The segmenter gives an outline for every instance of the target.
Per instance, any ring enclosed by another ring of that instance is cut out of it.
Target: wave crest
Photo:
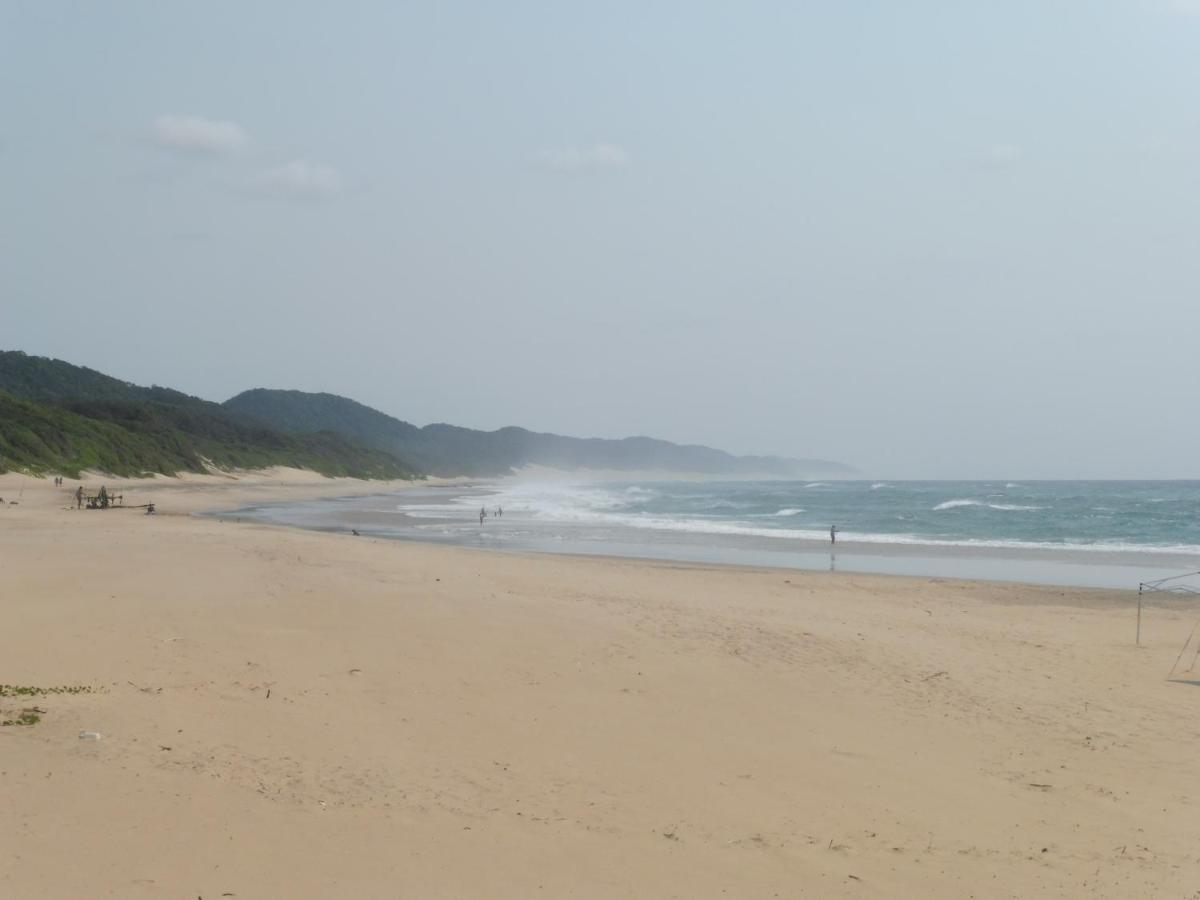
[[[956,499],[943,502],[933,507],[933,511],[940,511],[954,508],[983,505],[978,501],[967,499]]]
[[[942,511],[956,508],[981,506],[1000,511],[1034,511],[1044,509],[1044,507],[1026,505],[985,503],[981,501],[969,499],[952,499],[939,504],[933,507],[933,511]]]

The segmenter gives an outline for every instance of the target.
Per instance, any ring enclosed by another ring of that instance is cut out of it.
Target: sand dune
[[[68,488],[2,475],[0,519],[0,683],[41,687],[86,686],[91,692],[0,698],[4,719],[36,706],[41,722],[0,728],[0,895],[7,897],[349,897],[1200,897],[1200,772],[1193,761],[1200,734],[1200,665],[1186,655],[1174,680],[1165,678],[1200,609],[1152,607],[1135,648],[1131,594],[919,579],[501,554],[244,525],[184,515],[201,508],[380,487],[277,471],[234,480],[207,477],[122,484],[128,502],[157,501],[161,515],[67,510]]]

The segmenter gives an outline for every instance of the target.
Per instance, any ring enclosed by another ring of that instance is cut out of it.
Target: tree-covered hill
[[[82,469],[94,469],[118,475],[153,473],[201,472],[212,466],[227,469],[285,465],[314,470],[323,474],[373,478],[413,477],[414,469],[387,452],[367,448],[331,431],[294,435],[239,418],[216,404],[164,388],[137,387],[86,368],[15,352],[0,352],[0,469],[75,475]]]

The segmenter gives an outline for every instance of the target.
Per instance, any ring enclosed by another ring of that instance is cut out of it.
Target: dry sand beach
[[[85,686],[91,691],[0,698],[5,719],[36,706],[41,722],[0,728],[0,896],[16,898],[344,898],[1200,897],[1200,668],[1166,679],[1200,608],[1152,606],[1135,648],[1133,594],[895,577],[728,568],[610,559],[510,555],[225,522],[188,513],[270,499],[380,490],[380,486],[276,471],[247,477],[121,482],[128,503],[155,501],[161,512],[68,510],[68,487],[16,476],[0,476],[0,535],[0,683],[46,688]]]

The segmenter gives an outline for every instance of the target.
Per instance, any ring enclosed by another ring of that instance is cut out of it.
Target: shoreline
[[[665,529],[628,529],[620,536],[597,537],[568,523],[562,532],[541,537],[509,539],[505,522],[491,523],[476,536],[468,531],[449,538],[421,531],[450,521],[407,512],[399,515],[354,508],[347,512],[315,507],[305,499],[205,510],[199,514],[222,519],[246,520],[334,533],[356,529],[372,537],[508,552],[641,559],[811,571],[823,570],[960,579],[964,580],[1136,591],[1139,584],[1200,569],[1200,557],[1149,546],[1143,550],[1041,546],[1022,546],[929,540],[861,541],[841,537],[836,545],[804,538],[715,534]],[[375,492],[355,497],[324,497],[330,501],[361,499],[393,503],[409,493],[428,489],[418,484],[401,493]],[[496,482],[481,480],[450,486],[480,497],[492,496],[499,489]],[[452,521],[461,525],[471,517],[463,516]]]
[[[47,690],[33,699],[0,696],[4,718],[36,705],[41,720],[27,727],[0,726],[0,832],[7,836],[0,894],[31,897],[408,896],[451,898],[769,897],[803,888],[818,896],[1186,896],[1200,874],[1190,829],[1200,788],[1190,749],[1200,737],[1200,672],[1171,668],[1195,619],[1194,609],[1155,608],[1142,619],[1142,647],[1134,647],[1134,610],[1111,591],[590,557],[464,552],[460,548],[219,520],[190,514],[218,497],[287,498],[344,490],[348,485],[277,473],[169,494],[170,514],[64,511],[49,484],[0,511],[0,682]]]
[[[708,548],[689,553],[687,538],[702,546],[709,536],[666,533],[675,542],[676,553],[654,551],[656,534],[648,529],[641,542],[608,552],[587,547],[570,549],[476,544],[377,532],[360,523],[365,537],[539,558],[555,556],[715,566],[754,571],[809,572],[826,571],[851,575],[929,579],[991,585],[1022,585],[1035,588],[1111,591],[1136,603],[1137,584],[1200,567],[1196,557],[1171,553],[980,546],[956,544],[876,543],[840,539],[835,548],[821,541],[769,538],[776,547],[766,553],[730,554],[726,558]],[[327,534],[346,534],[351,528],[255,519],[253,511],[287,506],[299,502],[379,498],[390,500],[419,491],[468,490],[487,497],[503,482],[476,478],[428,479],[421,481],[384,481],[327,477],[304,470],[276,469],[202,475],[158,476],[142,479],[113,478],[92,473],[71,484],[112,485],[114,490],[133,495],[130,504],[155,500],[160,515],[187,515],[242,524],[256,524]],[[48,484],[45,478],[9,474],[0,476],[0,497],[29,488],[45,502],[46,493],[66,497],[71,491]],[[1176,605],[1186,602],[1171,595],[1151,593],[1142,602],[1154,605]],[[753,546],[757,541],[733,536],[729,543]]]
[[[412,491],[468,488],[488,493],[496,482],[486,479],[429,479],[420,482],[367,480],[324,476],[304,470],[276,469],[207,475],[157,476],[141,480],[93,475],[72,484],[112,485],[113,491],[134,493],[134,499],[162,504],[161,491],[181,502],[156,511],[156,516],[207,519],[267,533],[303,533],[350,538],[349,529],[257,520],[248,515],[236,515],[263,506],[279,506],[297,502],[378,497],[392,499]],[[362,534],[366,540],[394,540],[415,545],[535,560],[559,558],[580,561],[596,560],[693,571],[717,570],[732,573],[821,575],[824,569],[656,556],[512,549],[441,542],[423,539]],[[1052,584],[1014,580],[932,575],[915,572],[887,572],[846,569],[829,571],[829,575],[933,583],[996,588],[1029,589],[1059,596],[1090,595],[1110,598],[1112,606],[1132,601],[1126,588],[1088,585]],[[917,544],[875,545],[850,542],[838,543],[836,553],[870,555],[881,546],[883,555],[926,557]],[[47,484],[45,478],[8,474],[0,475],[0,489],[12,497],[12,487],[66,496],[70,491]],[[140,515],[134,502],[106,511],[83,510],[88,514]],[[213,495],[255,500],[241,506],[208,505]],[[828,554],[828,545],[798,540],[820,557]],[[70,507],[48,505],[43,495],[37,508],[70,511]],[[1170,595],[1150,595],[1144,602],[1155,600],[1173,606]],[[997,547],[996,559],[1027,559],[1021,553],[1010,557]],[[1046,550],[1045,555],[1057,563],[1068,558]],[[960,554],[946,555],[972,557],[968,547]]]

